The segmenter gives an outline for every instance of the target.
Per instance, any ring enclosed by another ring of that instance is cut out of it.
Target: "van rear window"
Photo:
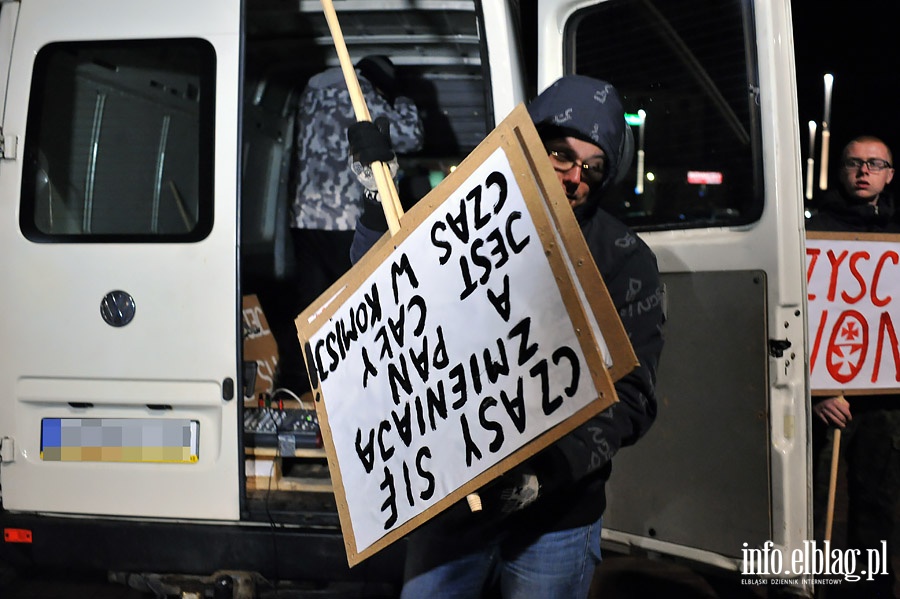
[[[25,143],[20,223],[24,235],[35,241],[114,241],[118,242],[195,241],[206,237],[212,228],[214,127],[215,53],[208,41],[194,39],[56,43],[43,47],[35,59]]]
[[[744,0],[713,2],[706,0],[611,0],[575,13],[566,27],[567,70],[608,80],[620,91],[636,144],[637,154],[629,177],[605,207],[637,230],[650,230],[747,225],[759,219],[763,208],[760,142],[758,73],[752,49],[756,43],[752,9]]]

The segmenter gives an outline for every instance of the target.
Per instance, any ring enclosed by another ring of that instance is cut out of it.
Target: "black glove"
[[[378,160],[387,163],[393,178],[398,170],[398,163],[392,150],[389,132],[390,122],[383,116],[376,119],[375,123],[368,121],[360,121],[350,126],[347,133],[350,150],[350,169],[365,188],[362,213],[359,221],[370,230],[381,232],[389,230],[381,205],[374,176],[370,164]]]
[[[348,128],[347,137],[350,147],[350,153],[355,161],[367,165],[377,161],[388,163],[395,158],[392,148],[389,130],[390,123],[387,117],[381,116],[374,123],[369,121],[359,121],[353,124]]]
[[[505,516],[529,506],[540,497],[554,492],[560,488],[573,482],[568,463],[563,453],[555,447],[549,447],[496,479],[478,491],[483,509],[486,513],[498,513]]]
[[[507,515],[526,507],[535,501],[540,495],[540,483],[537,476],[533,470],[527,466],[520,465],[501,476],[478,491],[484,513],[498,513],[502,515]]]
[[[395,177],[399,169],[396,157],[392,151],[389,133],[389,122],[386,117],[379,117],[375,123],[364,121],[357,122],[348,128],[348,140],[350,144],[350,154],[349,159],[350,169],[367,190],[366,197],[375,201],[380,201],[377,195],[377,187],[371,164],[377,161],[387,164],[391,178]]]

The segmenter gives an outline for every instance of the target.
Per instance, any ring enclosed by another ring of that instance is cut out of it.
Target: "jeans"
[[[587,526],[533,536],[512,531],[483,535],[477,540],[472,536],[431,534],[426,527],[411,535],[407,549],[406,580],[401,599],[474,599],[498,594],[504,599],[575,599],[588,597],[594,571],[601,559],[600,550],[601,519]]]

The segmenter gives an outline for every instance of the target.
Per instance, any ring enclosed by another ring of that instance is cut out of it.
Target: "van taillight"
[[[32,543],[32,532],[31,530],[15,528],[6,528],[4,531],[4,541],[8,543]]]

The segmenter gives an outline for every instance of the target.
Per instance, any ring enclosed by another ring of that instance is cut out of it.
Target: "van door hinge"
[[[4,134],[2,128],[0,128],[0,159],[15,160],[17,155],[17,144],[18,138],[14,135],[8,135]]]
[[[5,463],[13,462],[15,457],[15,453],[14,440],[10,437],[2,437],[0,440],[0,462]]]

